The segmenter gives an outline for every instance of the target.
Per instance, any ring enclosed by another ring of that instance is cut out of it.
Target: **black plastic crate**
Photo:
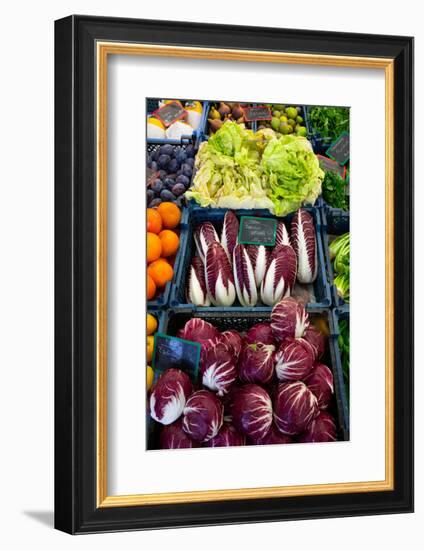
[[[334,317],[330,309],[323,310],[307,306],[307,311],[311,319],[323,318],[327,324],[329,332],[325,354],[322,360],[332,371],[334,380],[334,402],[328,411],[333,414],[336,420],[338,429],[338,440],[343,441],[349,440],[349,426],[348,409],[342,372],[340,372],[341,364],[340,360],[337,356],[336,342],[337,336],[334,325]],[[232,329],[240,332],[244,332],[257,323],[270,320],[270,312],[247,312],[243,313],[231,311],[225,312],[194,312],[171,309],[165,313],[164,332],[169,335],[175,336],[188,320],[194,317],[204,319],[212,324],[221,331]],[[150,433],[148,443],[148,449],[158,449],[157,441],[159,424],[150,419]]]
[[[322,245],[324,252],[328,283],[331,288],[332,298],[334,306],[339,308],[343,306],[349,312],[349,303],[344,301],[338,294],[334,282],[334,272],[332,263],[330,259],[329,243],[331,242],[331,238],[335,236],[339,236],[350,231],[350,217],[349,213],[342,210],[324,207],[321,212],[322,220],[322,228],[321,233],[322,241]]]
[[[170,302],[171,307],[204,311],[215,311],[223,309],[215,306],[203,307],[198,307],[188,303],[186,297],[186,287],[191,261],[196,252],[196,248],[194,240],[194,232],[197,226],[203,222],[210,221],[215,227],[219,235],[222,229],[223,222],[226,209],[214,209],[196,208],[190,210],[188,235],[185,247],[184,259],[181,261],[176,283],[172,288]],[[322,239],[320,235],[321,227],[320,213],[318,209],[311,207],[305,209],[314,217],[317,243],[317,277],[313,285],[307,285],[309,291],[313,290],[315,301],[308,304],[315,307],[324,308],[331,306],[331,291],[327,281],[324,255],[322,247]],[[230,311],[238,311],[243,312],[251,310],[256,312],[263,311],[270,311],[272,307],[259,304],[249,308],[244,307],[236,300],[233,306],[224,309]],[[275,217],[266,210],[239,210],[235,212],[238,217],[245,215],[263,217]],[[286,222],[288,230],[294,213],[279,219]]]
[[[350,367],[344,373],[343,366],[343,354],[340,345],[340,340],[339,340],[341,332],[340,327],[341,322],[347,322],[350,332],[350,310],[344,306],[332,310],[334,333],[334,344],[335,356],[337,363],[337,369],[341,374],[341,382],[343,383],[345,400],[346,413],[346,417],[348,420],[348,427],[349,425],[349,391]]]

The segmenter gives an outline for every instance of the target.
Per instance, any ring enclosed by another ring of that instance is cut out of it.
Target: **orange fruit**
[[[167,229],[172,229],[178,226],[180,222],[181,218],[181,212],[177,205],[171,202],[162,202],[157,208],[157,210],[160,215],[162,219],[162,225]]]
[[[156,317],[149,313],[147,313],[146,320],[146,327],[147,335],[151,335],[155,333],[157,329],[158,325],[158,323]]]
[[[171,230],[165,229],[159,233],[159,237],[161,241],[162,247],[162,257],[167,257],[171,256],[176,253],[179,247],[179,237],[175,232]]]
[[[147,365],[146,374],[146,387],[149,391],[152,386],[154,378],[154,371],[150,365]]]
[[[155,209],[151,208],[147,208],[147,231],[150,232],[157,234],[162,230],[162,218],[159,212]]]
[[[153,355],[154,345],[154,336],[147,336],[147,362],[150,363],[152,359]]]
[[[159,236],[154,233],[148,232],[147,235],[147,261],[148,263],[152,262],[156,260],[161,257],[162,251],[162,245]]]
[[[148,274],[153,280],[157,287],[161,287],[165,286],[167,282],[171,281],[173,277],[173,268],[165,259],[161,258],[151,263],[148,267]]]
[[[148,273],[147,275],[147,296],[148,300],[150,300],[154,298],[156,291],[156,285],[154,281],[150,275]]]

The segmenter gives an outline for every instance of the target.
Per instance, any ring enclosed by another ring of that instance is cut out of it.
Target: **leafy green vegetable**
[[[304,203],[314,203],[321,191],[321,184],[324,174],[308,140],[304,137],[292,135],[282,136],[277,139],[276,135],[270,128],[256,133],[228,120],[207,142],[203,142],[196,157],[196,172],[192,186],[185,194],[186,198],[195,200],[202,206],[236,208],[264,208],[282,216],[298,209]]]
[[[334,283],[337,289],[338,294],[344,301],[349,302],[350,298],[350,233],[345,233],[332,241],[329,246],[330,255],[330,259],[333,260],[333,265],[335,274]]]
[[[299,208],[305,203],[313,204],[321,192],[321,184],[324,174],[308,140],[302,136],[288,135],[283,135],[278,139],[270,140],[264,150],[261,163],[264,170],[268,176],[271,189],[271,198],[275,206],[275,211],[277,215],[283,216]]]
[[[308,115],[310,123],[314,131],[319,133],[323,138],[328,138],[332,141],[336,139],[343,131],[349,131],[349,109],[342,107],[313,107],[308,110]]]
[[[324,180],[322,186],[322,195],[327,204],[335,208],[339,208],[346,211],[349,210],[349,203],[348,198],[345,192],[346,190],[346,181],[338,174],[328,170],[325,174]]]
[[[346,319],[339,320],[339,325],[340,333],[338,338],[338,342],[340,350],[341,356],[343,375],[345,383],[349,388],[350,355],[350,338],[349,321]]]

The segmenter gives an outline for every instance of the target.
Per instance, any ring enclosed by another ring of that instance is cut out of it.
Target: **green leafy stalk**
[[[342,132],[349,131],[349,109],[342,107],[313,107],[308,111],[309,121],[314,131],[319,133],[322,137],[330,139],[332,141],[336,139]]]

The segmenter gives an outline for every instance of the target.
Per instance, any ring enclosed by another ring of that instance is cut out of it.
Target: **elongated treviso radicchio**
[[[229,261],[232,262],[234,249],[237,243],[238,234],[239,228],[239,224],[238,220],[236,216],[233,211],[228,210],[224,217],[223,227],[221,237],[221,244],[226,252],[228,257]]]
[[[165,425],[171,424],[181,416],[187,399],[192,391],[192,385],[187,374],[180,370],[171,368],[166,370],[160,377],[151,393],[150,400],[150,413],[152,418],[158,422]]]
[[[328,413],[324,411],[320,411],[319,415],[314,419],[312,421],[303,433],[297,437],[297,441],[303,443],[329,442],[336,441],[337,437],[337,431],[334,418]]]
[[[315,396],[302,381],[299,381],[287,383],[280,383],[278,387],[273,401],[274,411],[274,420],[277,427],[282,433],[289,435],[295,435],[304,432],[312,420],[319,414],[319,410],[317,400]]]
[[[219,342],[209,348],[202,354],[201,369],[202,384],[209,389],[219,394],[217,395],[224,395],[235,381],[237,377],[236,359],[233,353],[226,344]]]
[[[316,397],[318,401],[318,405],[320,409],[327,409],[331,401],[334,390],[333,376],[331,370],[325,365],[321,363],[315,363],[307,377],[305,377],[304,382]]]
[[[272,404],[271,399],[265,389],[258,385],[254,384],[248,384],[234,390],[230,409],[233,423],[237,430],[249,437],[253,439],[259,439],[264,437],[269,430],[272,423]]]
[[[226,253],[222,246],[219,242],[212,242],[208,247],[206,255],[205,270],[205,276],[208,293],[211,301],[215,306],[224,306],[229,307],[235,302],[236,293],[232,269]]]
[[[299,303],[291,297],[285,298],[275,305],[271,313],[271,326],[275,339],[280,342],[287,338],[300,338],[304,336],[305,331],[309,325],[308,315],[303,305]]]
[[[274,370],[274,357],[275,347],[272,345],[268,345],[258,342],[259,343],[247,344],[243,347],[239,360],[239,376],[241,381],[245,382],[266,384],[271,380]]]
[[[204,444],[204,446],[209,447],[218,447],[239,446],[243,446],[246,444],[246,440],[245,436],[239,433],[234,426],[230,423],[225,422],[221,428],[216,436]]]
[[[223,406],[216,395],[206,390],[199,390],[191,395],[187,402],[183,412],[183,429],[188,435],[192,439],[199,442],[204,442],[208,441],[217,435],[223,423]]]
[[[210,222],[204,222],[199,226],[197,227],[194,233],[194,237],[198,253],[203,262],[207,261],[206,260],[206,256],[209,245],[215,242],[219,242],[219,238],[217,233],[212,223]]]
[[[264,304],[270,306],[274,305],[283,298],[290,296],[292,290],[296,280],[297,264],[296,255],[292,247],[284,244],[280,244],[275,247],[270,257],[269,263],[261,286],[261,298]]]
[[[314,348],[306,340],[299,338],[287,338],[282,343],[275,356],[275,369],[277,377],[280,381],[293,381],[300,380],[307,376],[312,369],[314,358]]]
[[[291,246],[290,238],[285,224],[281,221],[279,221],[277,225],[277,229],[276,236],[275,245],[283,244],[286,245]]]
[[[246,245],[251,261],[254,273],[256,286],[260,288],[266,272],[271,252],[269,248],[262,245]]]
[[[301,209],[294,214],[292,219],[291,230],[291,242],[297,257],[297,278],[300,283],[311,283],[316,279],[317,273],[317,247],[315,230],[313,217],[305,210]]]
[[[199,306],[203,306],[205,307],[210,306],[210,300],[207,291],[205,277],[205,271],[204,264],[200,257],[194,256],[192,260],[189,270],[187,289],[187,302]]]
[[[257,292],[253,268],[251,262],[249,255],[243,244],[238,244],[234,247],[233,254],[233,267],[236,290],[238,298],[242,306],[247,307],[252,307],[256,305],[257,301]]]

